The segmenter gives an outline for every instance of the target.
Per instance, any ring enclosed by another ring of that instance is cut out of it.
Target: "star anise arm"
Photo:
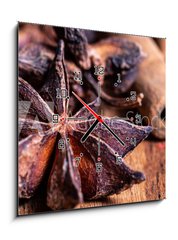
[[[19,93],[22,97],[24,101],[29,101],[31,104],[33,109],[34,109],[36,113],[42,120],[47,122],[52,121],[52,118],[53,112],[47,104],[38,93],[31,85],[21,78],[19,78],[18,81],[18,87]]]
[[[40,91],[40,95],[42,96],[45,101],[50,101],[54,103],[54,111],[60,115],[61,117],[62,113],[64,115],[66,114],[68,110],[69,92],[69,83],[67,75],[66,68],[64,62],[64,43],[61,39],[58,43],[58,47],[57,48],[55,57],[50,68],[46,77],[46,81]]]
[[[23,138],[28,136],[32,134],[36,134],[38,133],[43,134],[45,131],[49,130],[51,126],[47,123],[41,122],[33,119],[23,118],[19,118],[18,121],[18,128],[20,137],[22,137]]]
[[[19,142],[19,148],[18,156],[19,154],[18,163],[18,177],[19,175],[18,184],[18,190],[19,198],[29,198],[34,195],[34,194],[38,187],[44,175],[44,174],[49,162],[51,154],[53,150],[55,141],[56,141],[57,132],[54,132],[50,130],[43,135],[36,134],[32,135],[31,135],[24,139]]]
[[[130,187],[134,184],[142,182],[145,178],[143,173],[131,169],[124,163],[123,158],[142,141],[147,137],[152,130],[151,126],[144,127],[135,125],[123,120],[102,117],[103,119],[118,136],[125,142],[124,146],[120,145],[117,141],[110,133],[110,132],[99,123],[98,127],[90,134],[87,140],[83,143],[79,142],[86,130],[94,123],[95,119],[84,120],[75,124],[71,122],[71,126],[73,130],[69,132],[73,136],[74,142],[78,140],[78,144],[84,153],[84,156],[79,167],[81,177],[82,185],[82,190],[84,193],[84,197],[88,199],[94,199],[109,196],[107,195],[117,193],[126,189]],[[75,116],[78,117],[82,116],[88,118],[89,114],[83,107]],[[98,107],[96,101],[93,102],[88,105],[96,112]],[[99,175],[96,170],[96,167],[98,163],[102,165],[102,170]],[[98,160],[98,136],[100,136],[100,160]],[[77,146],[73,145],[74,156],[76,147]]]
[[[97,150],[97,145],[98,141],[97,138],[93,138],[93,136],[89,136],[86,142],[82,146],[79,142],[78,146],[84,154],[84,156],[81,160],[78,168],[80,173],[82,187],[82,191],[85,199],[97,199],[105,197],[112,194],[118,193],[125,190],[125,189],[129,188],[134,184],[140,183],[146,179],[143,173],[138,171],[134,171],[125,164],[121,156],[117,162],[117,160],[114,149],[109,145],[105,142],[101,141],[101,145],[100,146],[101,150],[100,161],[98,161]],[[75,143],[81,136],[79,132],[79,134],[75,132],[73,136]],[[74,144],[73,147],[74,155],[76,146]],[[97,165],[100,165],[100,169],[97,170]],[[90,147],[92,142],[92,148]]]
[[[81,181],[78,169],[74,167],[74,157],[72,149],[70,145],[66,144],[66,149],[62,151],[59,150],[56,145],[55,157],[52,169],[48,180],[47,195],[47,204],[51,209],[56,210],[68,208],[72,208],[78,203],[82,202],[83,200],[83,196],[81,186]]]

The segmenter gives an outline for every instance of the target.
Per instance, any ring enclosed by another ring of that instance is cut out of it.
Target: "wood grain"
[[[85,202],[76,206],[76,209],[85,208],[104,206],[120,204],[138,202],[143,201],[160,200],[165,198],[165,141],[144,141],[136,148],[134,150],[130,155],[126,157],[125,162],[133,169],[143,172],[146,176],[146,180],[140,184],[135,185],[131,188],[117,195],[111,196],[103,200],[95,201]],[[18,211],[18,215],[34,214],[32,213],[51,211],[45,204],[45,195],[42,190],[38,195],[29,200],[20,203]]]

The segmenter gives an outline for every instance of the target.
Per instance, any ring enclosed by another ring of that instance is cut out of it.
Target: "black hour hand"
[[[99,122],[97,118],[95,121],[83,136],[81,139],[81,141],[82,143],[86,141],[89,135],[94,129]]]

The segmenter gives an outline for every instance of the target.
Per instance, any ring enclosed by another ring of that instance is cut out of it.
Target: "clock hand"
[[[81,141],[82,143],[86,141],[89,135],[94,129],[99,122],[97,118],[95,121],[83,136],[81,139]]]
[[[98,134],[98,160],[100,157],[100,134]]]
[[[102,116],[100,116],[96,113],[94,113],[96,112],[92,110],[79,96],[73,92],[72,92],[75,97],[86,107],[89,111],[98,121],[102,123],[103,121],[104,120],[100,117]]]
[[[98,98],[99,108],[99,112],[101,116],[101,95],[100,97],[101,93],[101,85],[99,80],[98,83]]]
[[[122,146],[125,146],[125,144],[112,130],[104,121],[101,117],[102,116],[100,116],[96,113],[95,112],[95,111],[88,106],[78,95],[73,92],[72,92],[75,97],[83,104],[96,119],[105,126],[108,130],[119,142]]]
[[[119,141],[122,146],[125,146],[125,143],[117,136],[107,124],[103,121],[102,123],[114,137]]]

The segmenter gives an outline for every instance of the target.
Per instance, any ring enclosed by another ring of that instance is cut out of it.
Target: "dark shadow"
[[[18,73],[18,29],[18,22],[17,25],[13,27],[12,32],[12,37],[11,39],[13,47],[12,57],[13,61],[12,74],[13,75],[12,84],[13,92],[12,90],[13,96],[12,95],[13,103],[12,102],[13,109],[13,114],[14,118],[12,120],[13,127],[14,131],[12,132],[13,146],[13,156],[14,156],[12,160],[12,181],[13,181],[12,185],[13,189],[13,193],[14,199],[12,199],[13,203],[13,214],[12,218],[15,219],[17,215],[18,200],[17,196],[17,190],[18,164],[17,158],[18,156],[18,109],[18,87],[17,83]]]

